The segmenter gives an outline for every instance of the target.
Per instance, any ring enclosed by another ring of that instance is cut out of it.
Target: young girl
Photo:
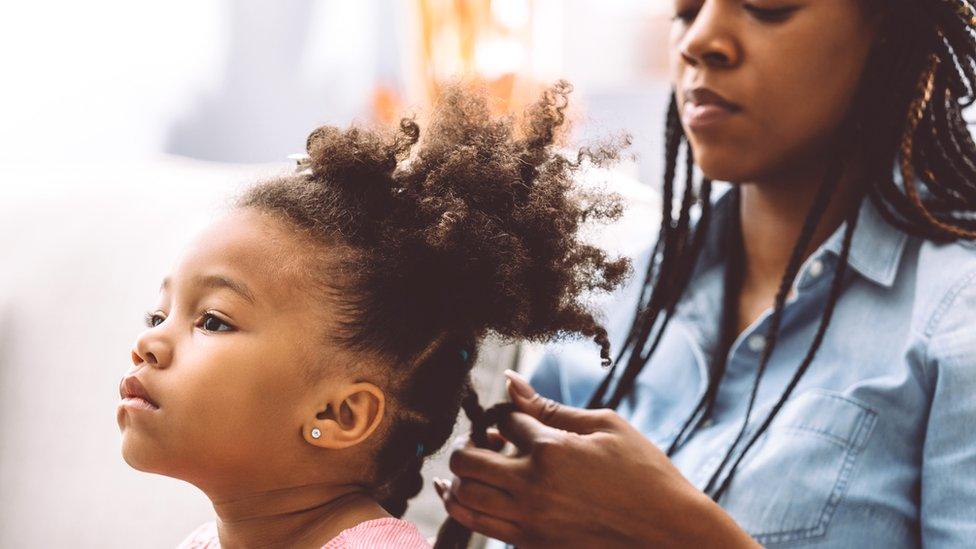
[[[454,89],[447,93],[420,146],[418,124],[404,119],[397,134],[322,127],[311,133],[299,173],[263,182],[241,196],[232,210],[202,233],[163,281],[158,302],[131,354],[133,367],[123,379],[118,414],[124,459],[134,468],[186,480],[206,492],[218,517],[191,534],[180,547],[427,547],[416,527],[398,519],[421,487],[421,464],[447,441],[462,406],[480,434],[499,414],[482,410],[468,377],[485,334],[536,341],[577,334],[598,341],[604,362],[610,357],[606,334],[582,299],[589,291],[614,289],[625,277],[629,265],[576,238],[583,221],[615,219],[620,213],[619,201],[610,196],[579,191],[571,179],[584,160],[600,165],[615,159],[615,149],[604,147],[569,160],[554,151],[554,135],[563,122],[569,85],[561,82],[545,94],[517,128],[510,119],[491,119],[484,98]]]

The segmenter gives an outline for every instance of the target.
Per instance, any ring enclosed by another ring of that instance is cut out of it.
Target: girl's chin
[[[136,470],[144,472],[155,472],[150,458],[144,448],[133,442],[131,433],[123,433],[123,437],[121,449],[122,458],[129,466]]]
[[[138,471],[171,476],[167,461],[163,457],[164,453],[154,441],[147,438],[144,433],[139,432],[135,429],[128,428],[122,431],[121,450],[122,458],[129,466]]]

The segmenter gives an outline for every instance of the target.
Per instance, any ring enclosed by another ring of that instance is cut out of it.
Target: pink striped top
[[[366,521],[354,527],[345,530],[324,545],[321,549],[392,549],[396,548],[411,549],[429,549],[431,546],[412,523],[391,517]],[[202,525],[191,533],[176,549],[220,549],[216,522],[212,521]]]

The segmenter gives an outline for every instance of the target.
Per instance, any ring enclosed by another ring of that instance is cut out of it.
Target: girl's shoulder
[[[427,549],[432,547],[413,523],[391,517],[366,521],[344,531],[324,545],[322,549]],[[189,534],[176,549],[219,549],[220,545],[215,520],[202,525]]]
[[[396,548],[411,549],[426,549],[432,547],[413,523],[390,517],[366,521],[344,531],[325,545],[322,549],[392,549]]]

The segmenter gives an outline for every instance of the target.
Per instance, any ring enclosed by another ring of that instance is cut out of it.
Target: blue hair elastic
[[[469,354],[467,350],[461,348],[460,352],[460,356],[463,362],[467,362],[469,358]]]
[[[424,453],[424,445],[421,441],[417,443],[416,451],[416,455],[417,457],[421,457]]]

